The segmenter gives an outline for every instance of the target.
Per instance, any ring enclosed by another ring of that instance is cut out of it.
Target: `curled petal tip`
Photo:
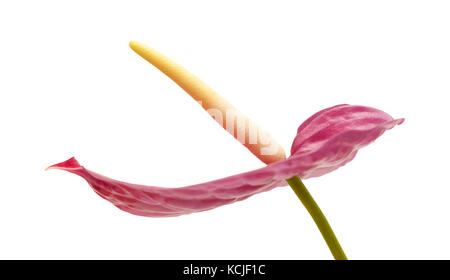
[[[391,129],[397,125],[401,125],[405,120],[404,118],[398,118],[400,119],[395,119],[391,121],[386,123],[385,128],[387,129]]]
[[[45,170],[57,169],[69,171],[77,168],[80,168],[81,166],[77,160],[76,161],[75,157],[73,157],[69,159],[60,163],[55,164],[48,167]]]
[[[404,124],[405,118],[400,118],[396,120],[396,124],[399,125],[401,125],[403,122]]]

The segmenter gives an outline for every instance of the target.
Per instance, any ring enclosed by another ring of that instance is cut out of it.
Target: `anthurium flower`
[[[315,220],[336,259],[345,259],[345,255],[324,216],[307,191],[299,178],[304,179],[321,176],[338,168],[353,160],[358,150],[374,141],[386,131],[403,122],[403,119],[395,119],[383,111],[368,107],[342,104],[319,111],[301,124],[291,147],[291,154],[287,159],[281,146],[266,132],[257,126],[200,80],[179,65],[152,49],[133,41],[130,46],[139,54],[171,78],[203,106],[213,118],[239,140],[250,151],[268,165],[262,168],[212,181],[194,185],[176,188],[168,188],[127,183],[108,178],[84,168],[75,158],[50,166],[49,169],[61,169],[80,176],[85,179],[97,194],[122,210],[136,215],[152,217],[170,217],[210,210],[220,206],[243,200],[253,195],[289,184],[295,191]],[[233,118],[228,117],[231,111]]]

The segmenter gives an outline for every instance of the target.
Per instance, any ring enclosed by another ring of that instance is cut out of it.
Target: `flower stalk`
[[[302,203],[305,207],[313,219],[321,233],[329,248],[333,256],[337,260],[348,260],[339,242],[332,229],[325,216],[301,180],[297,175],[286,180]]]

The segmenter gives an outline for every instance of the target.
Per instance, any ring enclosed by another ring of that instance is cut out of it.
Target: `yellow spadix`
[[[129,46],[137,53],[161,71],[170,78],[189,94],[193,99],[200,103],[203,108],[225,129],[239,141],[251,152],[263,162],[269,164],[286,158],[284,150],[270,135],[255,124],[218,94],[211,88],[197,77],[175,62],[157,51],[143,44],[132,41]]]

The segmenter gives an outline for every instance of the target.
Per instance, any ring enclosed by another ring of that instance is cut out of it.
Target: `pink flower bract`
[[[276,187],[287,185],[285,180],[296,175],[303,179],[320,176],[341,167],[354,158],[358,150],[372,142],[387,130],[403,122],[403,119],[394,119],[385,112],[369,107],[345,105],[338,105],[323,110],[315,114],[305,121],[299,128],[291,149],[291,156],[286,159],[270,164],[265,167],[248,172],[204,183],[178,188],[168,188],[139,185],[117,181],[87,170],[73,158],[61,163],[48,167],[68,171],[84,178],[98,195],[112,203],[121,210],[137,215],[153,217],[162,217],[175,216],[208,210],[245,199],[255,194],[270,190]]]

